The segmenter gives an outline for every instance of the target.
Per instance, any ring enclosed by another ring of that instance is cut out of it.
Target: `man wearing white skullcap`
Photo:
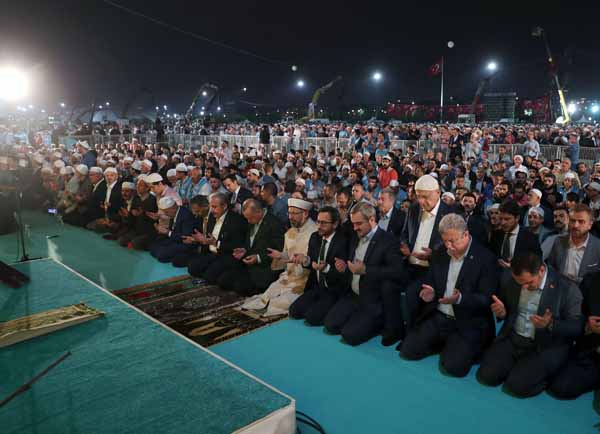
[[[176,167],[176,180],[175,184],[172,184],[174,189],[178,194],[182,198],[184,205],[188,205],[188,199],[189,190],[191,186],[191,179],[188,175],[188,169],[185,163],[179,163]]]
[[[162,223],[155,223],[155,228],[159,236],[150,247],[150,253],[162,263],[171,262],[177,255],[189,253],[194,249],[193,245],[184,243],[184,237],[191,236],[195,228],[200,224],[193,215],[190,210],[179,205],[173,197],[169,196],[163,196],[158,201],[158,207],[161,213],[170,219],[168,224]]]
[[[305,255],[308,249],[308,245],[311,235],[317,230],[317,226],[308,215],[312,207],[312,203],[303,199],[289,198],[288,203],[288,214],[291,228],[285,233],[283,251],[271,249],[269,255],[273,260],[271,269],[278,270],[284,270],[277,280],[271,284],[263,294],[250,297],[242,307],[246,309],[263,310],[266,306],[267,310],[263,315],[268,316],[287,314],[290,306],[302,293],[310,273],[309,268],[304,268],[301,263],[290,262],[297,255]]]
[[[118,217],[118,212],[122,205],[121,187],[118,181],[119,179],[119,175],[117,169],[113,167],[109,167],[104,170],[104,175],[106,186],[105,196],[101,206],[104,211],[104,215],[87,224],[86,227],[91,230],[101,233],[109,231],[114,231],[117,225],[116,225],[115,221]]]
[[[135,199],[137,199],[136,194],[136,187],[134,183],[126,181],[121,183],[121,193],[122,203],[117,213],[112,213],[107,216],[111,223],[109,230],[110,230],[110,233],[103,236],[104,239],[111,240],[116,240],[129,232],[133,229],[135,222],[135,216],[131,214]],[[137,205],[139,207],[139,201]]]
[[[141,172],[145,174],[149,174],[152,172],[153,164],[151,160],[145,159],[141,162]]]

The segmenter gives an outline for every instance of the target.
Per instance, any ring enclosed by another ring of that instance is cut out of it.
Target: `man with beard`
[[[569,212],[565,206],[559,205],[553,212],[554,229],[555,229],[554,233],[549,235],[544,241],[541,246],[543,255],[543,259],[546,261],[552,249],[555,239],[560,236],[568,235],[569,217]]]
[[[398,174],[396,170],[391,166],[392,158],[390,155],[384,155],[382,158],[382,166],[379,171],[378,176],[379,186],[381,189],[385,188],[389,186],[391,180],[398,180]]]
[[[306,255],[310,238],[317,229],[317,225],[309,217],[309,213],[312,206],[311,202],[301,199],[289,198],[288,203],[289,222],[291,227],[285,234],[283,251],[279,251],[271,248],[267,249],[272,260],[272,269],[285,269],[279,276],[277,280],[271,284],[263,294],[251,297],[242,305],[242,309],[259,310],[266,309],[263,315],[268,316],[286,314],[291,304],[302,294],[310,273],[309,269],[303,267],[300,261],[294,259],[296,255]]]

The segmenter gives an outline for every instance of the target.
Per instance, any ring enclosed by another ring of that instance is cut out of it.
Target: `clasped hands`
[[[432,249],[426,247],[422,247],[421,252],[412,252],[411,254],[410,247],[406,244],[401,242],[400,246],[400,250],[401,254],[405,257],[412,256],[420,260],[426,261],[430,259],[432,253]]]
[[[252,255],[245,256],[247,252],[245,248],[235,248],[233,251],[232,256],[237,260],[241,260],[244,264],[249,265],[253,265],[258,263],[258,257],[256,254]]]

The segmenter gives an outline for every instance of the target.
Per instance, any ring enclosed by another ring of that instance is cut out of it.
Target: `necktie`
[[[509,234],[505,234],[504,240],[502,244],[501,252],[501,256],[503,260],[508,261],[511,259],[510,244],[510,238],[512,234],[508,233]]]
[[[318,263],[320,264],[324,262],[325,260],[325,251],[327,243],[327,241],[324,237],[321,242],[321,244],[319,252]],[[324,274],[321,270],[318,274],[318,279],[320,288],[321,287],[325,287],[325,276]]]
[[[235,204],[237,199],[237,194],[234,192],[232,195],[231,204]]]

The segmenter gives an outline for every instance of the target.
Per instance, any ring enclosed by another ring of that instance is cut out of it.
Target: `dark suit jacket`
[[[378,227],[369,244],[363,261],[366,266],[366,273],[360,276],[359,285],[359,298],[362,304],[376,304],[381,302],[381,294],[380,289],[383,282],[387,280],[391,280],[396,276],[401,265],[402,261],[397,240]],[[353,261],[355,257],[355,253],[359,240],[356,234],[350,242],[349,260]],[[352,274],[347,268],[346,273],[349,285],[352,279]]]
[[[580,285],[580,289],[583,297],[582,308],[582,312],[585,322],[589,316],[600,316],[600,291],[597,290],[600,288],[600,272],[595,272],[586,275]],[[600,345],[600,335],[594,333],[588,334],[583,334],[583,328],[582,333],[576,342],[576,348],[579,353],[593,353]]]
[[[537,236],[533,234],[524,227],[520,225],[515,246],[514,252],[525,251],[532,251],[536,252],[541,256],[542,254],[540,244]],[[501,231],[496,231],[491,234],[490,247],[499,259],[501,256],[501,251],[505,233]]]
[[[244,244],[247,231],[247,222],[244,217],[237,213],[229,210],[226,215],[217,240],[217,253],[223,255],[231,255],[234,249]],[[211,234],[217,220],[211,213],[208,218],[207,227],[207,234]],[[201,247],[201,253],[209,253],[209,246],[205,245]]]
[[[578,275],[579,279],[583,279],[588,273],[600,271],[600,240],[590,234],[588,241],[580,266]],[[548,257],[548,263],[562,274],[564,274],[567,258],[567,253],[569,246],[570,235],[561,235],[556,238],[552,247],[552,249]]]
[[[242,205],[245,200],[253,197],[252,192],[248,189],[244,187],[240,187],[236,200],[236,204],[238,204]],[[228,202],[231,206],[231,198],[232,200],[233,193],[229,193],[228,198]]]
[[[547,267],[548,273],[545,285],[542,292],[537,314],[543,316],[547,308],[551,311],[553,316],[553,325],[552,330],[546,329],[536,329],[535,336],[535,342],[539,350],[563,345],[567,347],[567,352],[574,339],[580,335],[583,325],[583,317],[581,313],[582,296],[580,291],[574,283],[559,274],[552,267]],[[518,316],[519,308],[519,300],[522,288],[512,277],[502,286],[498,296],[505,306],[506,314],[503,325],[497,339],[508,337],[514,330],[515,322]]]
[[[187,236],[191,235],[199,223],[190,210],[184,207],[180,206],[178,213],[175,218],[171,223],[170,229],[171,233],[169,237],[170,240],[178,243],[182,241],[182,236]]]
[[[488,234],[487,230],[486,223],[482,216],[477,214],[473,214],[467,219],[467,224],[469,232],[477,241],[487,247],[488,241]]]
[[[250,235],[253,229],[253,225],[248,225],[242,245],[235,247],[243,247],[247,250],[245,256],[259,255],[260,262],[253,265],[247,266],[247,270],[253,283],[257,286],[266,288],[269,284],[275,280],[282,270],[271,270],[272,259],[268,255],[268,248],[274,249],[279,251],[283,251],[285,229],[278,219],[267,211],[254,238],[254,243],[250,247]]]
[[[149,194],[143,201],[139,196],[135,196],[132,209],[140,209],[143,211],[139,216],[135,217],[134,230],[137,235],[142,235],[146,234],[151,235],[157,234],[154,226],[155,222],[144,213],[149,212],[155,213],[158,211],[157,202],[155,196]]]
[[[387,232],[392,234],[399,240],[401,237],[406,218],[406,213],[399,209],[394,208],[391,215],[389,223],[387,228]]]
[[[495,256],[473,237],[471,245],[465,257],[455,285],[460,292],[462,297],[460,303],[453,306],[457,326],[460,333],[479,350],[487,342],[491,342],[495,335],[495,323],[490,307],[492,300],[491,296],[495,293],[498,287],[498,279]],[[432,253],[429,270],[424,283],[433,287],[435,291],[435,299],[431,302],[422,304],[417,320],[417,324],[436,311],[438,306],[438,299],[443,298],[446,288],[449,267],[451,258],[443,246]]]
[[[307,254],[310,258],[310,262],[308,266],[310,273],[304,290],[329,290],[341,295],[348,290],[347,274],[343,273],[339,273],[335,267],[335,258],[347,260],[348,256],[348,240],[341,231],[337,231],[333,237],[327,251],[325,261],[329,266],[329,271],[324,274],[327,287],[321,287],[317,277],[317,273],[312,267],[312,261],[317,262],[319,255],[322,237],[316,232],[313,233],[309,241]]]
[[[409,207],[401,237],[401,242],[406,243],[412,252],[416,241],[420,225],[422,210],[419,204],[415,203]],[[447,214],[454,212],[455,211],[440,200],[438,211],[436,215],[434,226],[431,236],[429,246],[433,251],[442,245],[442,240],[438,230],[440,220]]]
[[[120,209],[124,204],[121,192],[121,184],[118,180],[112,189],[108,206],[106,210],[106,214],[110,220],[118,220],[118,213]]]
[[[87,223],[97,219],[101,218],[105,216],[105,212],[101,205],[105,202],[107,186],[106,188],[106,182],[103,178],[97,186],[95,191],[92,191],[90,195],[86,204],[86,217]]]

